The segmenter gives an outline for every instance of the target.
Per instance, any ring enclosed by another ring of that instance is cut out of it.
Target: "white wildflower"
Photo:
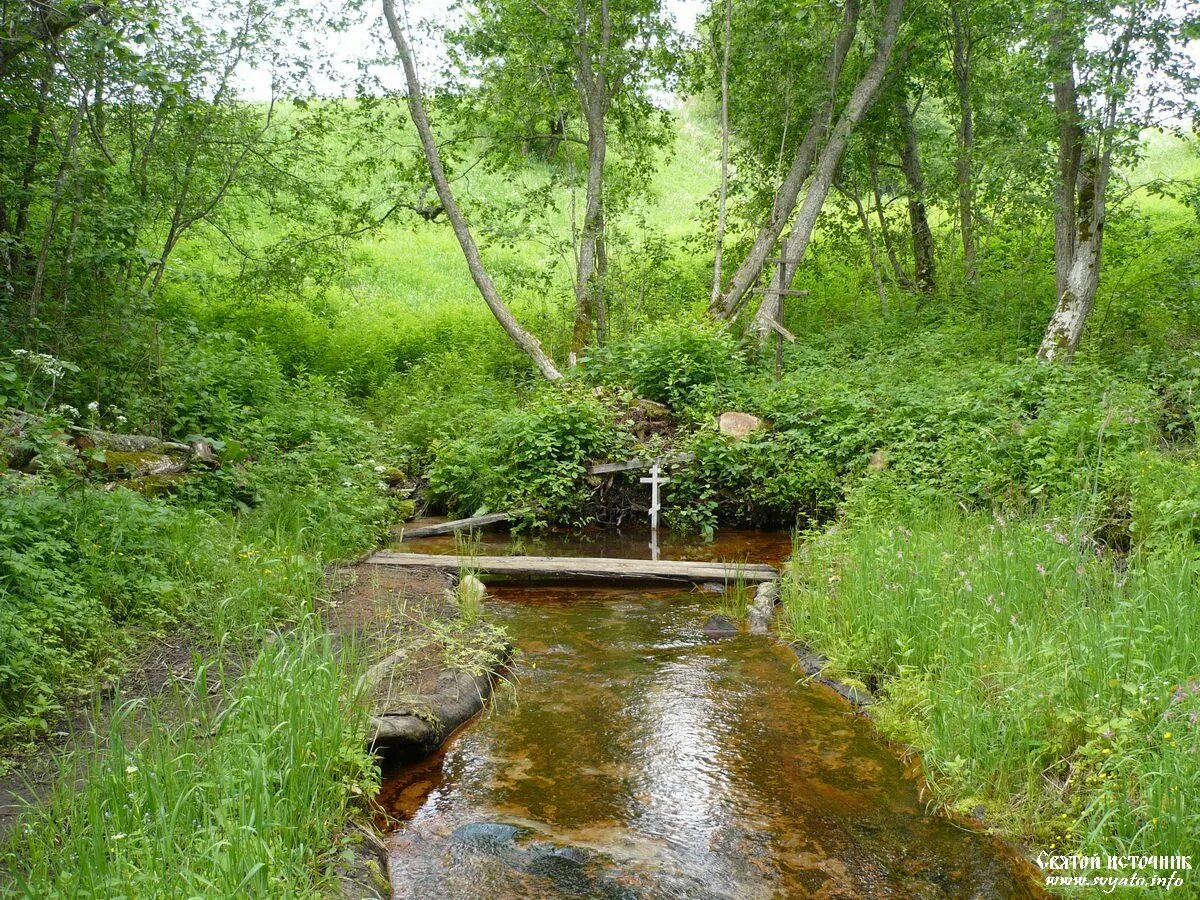
[[[87,409],[92,413],[96,413],[99,411],[100,405],[98,401],[93,400],[87,404]]]

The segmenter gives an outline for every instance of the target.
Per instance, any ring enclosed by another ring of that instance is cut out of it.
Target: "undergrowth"
[[[345,823],[353,800],[378,788],[377,770],[362,741],[367,713],[353,647],[340,646],[336,658],[329,634],[311,617],[267,642],[244,674],[227,687],[218,661],[198,664],[190,687],[154,706],[125,705],[95,745],[63,760],[63,775],[49,803],[25,816],[0,860],[13,893],[33,897],[143,897],[326,896],[333,887],[329,868],[337,851],[335,837]]]

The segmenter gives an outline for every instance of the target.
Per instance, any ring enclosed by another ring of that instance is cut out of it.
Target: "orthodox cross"
[[[651,542],[652,558],[657,560],[658,556],[657,536],[658,522],[658,514],[661,508],[660,501],[660,485],[668,482],[672,479],[661,475],[660,460],[655,460],[650,469],[650,478],[643,477],[639,479],[641,483],[651,484],[651,505],[649,510],[652,534]]]

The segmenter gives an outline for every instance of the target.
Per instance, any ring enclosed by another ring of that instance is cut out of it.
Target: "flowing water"
[[[516,690],[501,690],[494,705],[428,760],[393,774],[385,784],[382,802],[401,823],[389,837],[394,889],[400,898],[674,897],[699,898],[814,897],[1026,897],[1038,894],[1023,865],[1000,843],[926,811],[911,772],[865,721],[828,689],[801,683],[794,654],[782,644],[744,635],[717,642],[707,639],[701,626],[721,601],[720,595],[679,587],[490,585],[489,616],[507,627],[521,653],[511,674]],[[734,532],[700,547],[664,539],[663,557],[778,562],[791,547],[785,536]],[[584,535],[515,545],[507,536],[488,536],[480,552],[645,556],[645,538]],[[415,552],[451,552],[450,538],[406,543]]]

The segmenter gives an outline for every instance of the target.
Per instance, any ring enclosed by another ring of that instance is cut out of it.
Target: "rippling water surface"
[[[401,822],[389,839],[397,897],[506,898],[553,897],[1022,897],[1035,895],[1023,868],[1001,844],[927,813],[901,760],[839,698],[824,689],[801,684],[789,649],[748,635],[713,643],[701,629],[719,597],[680,588],[494,585],[488,614],[507,626],[522,654],[511,676],[517,684],[433,758],[394,774],[385,785],[383,802]],[[778,561],[788,550],[785,538],[733,533],[700,548],[666,542],[668,557]],[[644,540],[636,536],[602,544],[563,538],[521,552],[632,556]],[[453,550],[452,541],[429,541],[411,547],[426,552]],[[508,542],[494,537],[485,552],[501,552]]]

